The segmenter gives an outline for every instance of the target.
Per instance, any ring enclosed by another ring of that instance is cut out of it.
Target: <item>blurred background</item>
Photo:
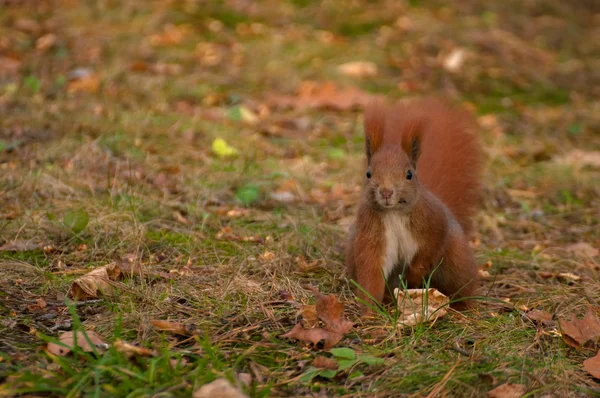
[[[231,320],[231,328],[260,320],[270,334],[293,325],[293,309],[266,309],[262,305],[284,290],[301,300],[311,296],[300,285],[310,282],[350,300],[350,287],[343,276],[341,242],[354,210],[364,172],[362,106],[377,94],[394,100],[434,94],[444,96],[474,112],[486,145],[485,200],[477,219],[479,238],[472,243],[489,283],[489,295],[531,308],[541,306],[558,314],[576,313],[587,303],[598,303],[598,223],[600,204],[600,6],[597,1],[521,0],[496,2],[462,1],[269,1],[83,1],[0,1],[0,264],[7,279],[0,282],[0,314],[14,318],[15,324],[0,324],[0,346],[30,348],[38,342],[30,329],[52,328],[67,312],[49,320],[22,304],[36,296],[60,301],[80,272],[125,258],[182,280],[161,279],[150,286],[136,279],[111,308],[101,305],[82,317],[85,325],[110,336],[117,314],[123,318],[123,328],[138,338],[152,338],[145,326],[151,317],[188,317],[218,336],[222,317],[245,312],[247,320]],[[498,321],[481,326],[498,338],[488,347],[525,350],[531,340],[512,337],[512,314],[495,309]],[[417,391],[448,371],[445,365],[433,369],[425,359],[411,370],[430,375],[414,383],[384,378],[383,386],[400,386]],[[562,356],[557,366],[537,376],[545,385],[558,386],[576,361]],[[524,359],[515,350],[502,360],[518,370]],[[589,375],[568,382],[591,385]],[[562,353],[562,346],[550,342],[546,349]],[[189,308],[213,311],[200,317]],[[484,381],[470,381],[474,394]],[[542,358],[532,368],[547,366]],[[401,361],[393,372],[404,372]]]

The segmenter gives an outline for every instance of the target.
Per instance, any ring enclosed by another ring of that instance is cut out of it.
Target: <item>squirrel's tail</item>
[[[483,163],[483,151],[480,137],[472,117],[466,110],[451,106],[440,99],[427,98],[415,102],[399,103],[394,106],[390,116],[392,130],[410,135],[415,123],[419,125],[420,147],[420,155],[417,162],[417,173],[422,184],[442,201],[450,210],[467,235],[473,231],[472,219],[482,198],[481,176]]]

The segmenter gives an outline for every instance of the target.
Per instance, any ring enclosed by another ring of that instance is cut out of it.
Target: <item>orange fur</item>
[[[370,174],[366,181],[356,220],[350,231],[346,248],[346,264],[349,275],[378,302],[390,297],[389,291],[398,286],[398,277],[402,276],[410,289],[422,286],[424,280],[431,276],[432,286],[455,299],[474,295],[477,275],[475,261],[467,240],[473,232],[472,217],[476,211],[481,197],[482,147],[471,117],[464,111],[450,106],[438,99],[429,98],[409,103],[397,103],[391,106],[381,102],[373,103],[365,112],[365,131],[367,159]],[[382,191],[394,193],[391,198],[382,199]],[[395,219],[387,227],[383,220]],[[466,307],[466,300],[454,307]],[[414,173],[414,177],[407,178],[408,171]],[[383,278],[386,271],[388,280]]]

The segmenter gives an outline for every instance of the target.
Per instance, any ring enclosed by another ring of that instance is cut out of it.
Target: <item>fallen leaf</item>
[[[551,314],[547,312],[542,310],[535,309],[525,313],[525,316],[529,319],[535,322],[537,322],[545,324],[550,323],[552,320],[552,316]]]
[[[339,302],[335,296],[331,295],[322,295],[316,288],[311,287],[307,288],[312,291],[316,297],[317,301],[315,305],[317,317],[324,323],[324,328],[316,327],[309,329],[304,329],[301,323],[296,324],[292,330],[281,337],[296,339],[306,342],[309,342],[315,345],[322,340],[324,341],[324,349],[328,349],[334,346],[342,339],[344,334],[348,332],[353,326],[353,323],[349,321],[345,318],[343,313],[344,307],[343,303]],[[310,306],[305,310],[308,317],[312,316]]]
[[[75,348],[75,336],[77,339],[76,346],[80,348],[85,352],[93,352],[93,347],[89,344],[82,331],[73,332],[73,331],[63,332],[59,337],[59,341],[68,347],[65,347],[53,342],[48,343],[47,350],[54,355],[65,356]],[[85,331],[91,343],[96,346],[104,345],[105,344],[102,340],[99,335],[92,331]]]
[[[57,40],[57,36],[55,34],[49,33],[47,34],[42,36],[36,40],[36,48],[37,50],[44,51],[54,46]]]
[[[581,276],[568,272],[563,272],[559,273],[555,276],[559,279],[563,279],[569,281],[574,281],[574,282],[578,281],[582,279]]]
[[[316,327],[319,323],[319,319],[317,315],[316,305],[303,305],[297,313],[302,317],[302,323],[304,327],[308,329]]]
[[[298,267],[300,271],[305,272],[309,272],[319,268],[320,261],[319,260],[315,260],[309,263],[308,263],[304,257],[300,256],[299,256],[295,259]]]
[[[157,355],[157,352],[144,347],[135,346],[129,343],[125,342],[118,338],[113,344],[113,345],[117,351],[124,354],[127,358],[134,356],[134,355],[148,357],[152,357]]]
[[[324,323],[326,329],[343,335],[349,331],[353,326],[353,323],[344,317],[344,304],[338,301],[337,297],[333,295],[323,295],[315,288],[309,288],[315,295],[317,300],[316,305],[317,315]]]
[[[409,289],[401,292],[397,287],[393,293],[397,297],[398,305],[398,310],[400,314],[398,321],[400,327],[414,326],[425,322],[436,321],[439,317],[443,316],[447,313],[449,298],[434,288],[426,289]]]
[[[598,255],[600,251],[589,244],[585,242],[581,242],[573,244],[566,246],[566,250],[582,258],[594,257]]]
[[[586,343],[591,340],[595,342],[600,336],[600,321],[596,313],[590,305],[583,319],[579,319],[573,314],[571,321],[559,320],[561,334],[565,343],[576,348]]]
[[[232,385],[229,381],[224,378],[219,378],[210,383],[204,385],[199,389],[194,392],[192,398],[246,398],[246,395]]]
[[[310,108],[315,108],[339,110],[346,110],[364,107],[373,100],[376,96],[362,91],[358,88],[352,87],[341,89],[336,86],[333,82],[319,83],[311,81],[306,81],[299,86],[296,96],[290,96],[274,94],[268,95],[268,101],[275,106],[286,107],[290,107],[299,109]]]
[[[69,294],[73,299],[78,300],[92,298],[96,298],[101,295],[110,296],[113,292],[113,287],[111,282],[117,279],[121,274],[121,270],[116,263],[111,263],[102,267],[95,269],[73,281]]]
[[[157,330],[185,336],[192,336],[198,334],[198,332],[195,325],[191,324],[185,325],[181,323],[177,322],[173,322],[158,320],[150,320],[151,323]]]
[[[325,369],[337,370],[339,366],[336,360],[326,357],[322,356],[318,356],[314,359],[313,363],[313,367],[314,366],[318,368]]]
[[[466,52],[464,49],[458,48],[453,50],[444,60],[443,65],[444,69],[452,73],[455,73],[459,71],[464,63]]]
[[[377,65],[375,63],[367,61],[356,61],[343,64],[338,67],[339,72],[347,76],[362,78],[365,77],[371,77],[377,75],[378,71]]]
[[[226,157],[235,155],[238,153],[237,149],[229,145],[224,139],[220,138],[216,138],[212,144],[212,151],[220,157]]]
[[[261,260],[266,261],[273,261],[275,258],[276,260],[276,254],[273,252],[267,250],[259,256]]]
[[[600,379],[600,352],[599,350],[597,355],[591,358],[585,360],[583,363],[584,366],[583,369],[595,378]]]
[[[519,384],[513,384],[509,382],[499,386],[488,392],[488,397],[493,398],[521,398],[525,394],[527,390],[526,386]]]
[[[156,34],[150,36],[149,41],[152,46],[170,46],[178,44],[186,37],[190,30],[188,25],[178,25],[168,24],[163,28],[163,32]]]
[[[100,85],[100,81],[99,77],[95,74],[88,74],[88,75],[70,81],[67,88],[67,92],[70,93],[84,92],[89,93],[96,93],[98,90]]]
[[[237,380],[242,384],[247,385],[245,386],[250,386],[252,382],[252,375],[248,373],[238,373],[237,376]]]
[[[21,69],[22,65],[22,61],[21,60],[6,56],[0,56],[0,76],[6,75],[15,74]]]
[[[301,323],[298,323],[287,333],[281,336],[286,338],[295,339],[305,342],[309,342],[314,345],[318,344],[322,340],[329,341],[330,343],[335,340],[338,336],[332,336],[331,337],[332,333],[322,328],[304,329]],[[339,338],[336,342],[341,340],[342,336],[339,336]]]

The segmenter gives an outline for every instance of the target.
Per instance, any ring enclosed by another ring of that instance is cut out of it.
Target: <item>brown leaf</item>
[[[129,343],[125,342],[118,338],[113,345],[119,352],[124,354],[128,358],[135,355],[140,356],[152,357],[157,355],[156,352],[147,348],[135,346]]]
[[[600,350],[599,350],[597,355],[584,361],[583,363],[584,367],[583,366],[584,370],[594,377],[598,379],[600,379]]]
[[[600,251],[589,244],[585,242],[581,242],[573,244],[566,246],[566,250],[582,258],[594,257],[599,255]]]
[[[302,318],[302,323],[305,328],[309,329],[318,326],[319,322],[319,318],[318,318],[315,305],[303,305],[298,312]]]
[[[377,66],[375,63],[367,61],[356,61],[350,62],[338,66],[338,71],[343,74],[347,76],[362,78],[365,77],[371,77],[377,75],[378,71]]]
[[[42,51],[44,51],[54,46],[57,40],[57,36],[55,34],[49,33],[45,35],[44,35],[37,39],[36,44],[36,49]]]
[[[165,331],[174,334],[186,336],[192,336],[198,334],[198,332],[195,325],[191,324],[185,325],[178,322],[173,322],[158,320],[151,320],[151,324],[159,331]]]
[[[364,107],[377,96],[362,91],[354,87],[339,89],[333,82],[319,83],[311,81],[306,81],[299,86],[296,96],[289,96],[274,94],[268,95],[268,101],[275,106],[287,107],[291,107],[299,109],[308,108],[315,108],[339,110],[346,110]]]
[[[179,25],[167,24],[161,33],[150,36],[149,41],[152,46],[170,46],[178,44],[187,36],[190,30],[188,25]]]
[[[324,324],[324,328],[315,327],[310,329],[304,329],[301,323],[296,324],[293,329],[281,337],[296,339],[316,345],[319,341],[324,340],[324,348],[328,349],[334,346],[342,339],[344,334],[348,332],[353,326],[353,323],[349,321],[345,318],[343,313],[344,307],[343,303],[339,302],[335,296],[331,295],[322,295],[316,288],[311,287],[307,288],[314,293],[317,299],[316,307],[316,315]],[[304,307],[308,318],[312,317],[312,310],[309,305]]]
[[[546,324],[552,321],[552,315],[549,313],[543,310],[542,310],[535,309],[530,311],[526,312],[525,316],[532,321],[541,323]]]
[[[521,398],[525,394],[527,390],[526,386],[519,384],[513,384],[509,382],[499,386],[488,392],[488,397],[493,398]]]
[[[579,319],[573,314],[571,321],[559,320],[559,323],[562,336],[565,343],[571,346],[576,347],[583,345],[590,340],[595,341],[600,337],[600,322],[596,313],[590,305],[583,319]]]
[[[93,347],[89,344],[82,331],[73,332],[72,331],[62,333],[59,337],[59,342],[66,344],[69,348],[50,342],[47,346],[47,350],[54,355],[63,356],[67,355],[75,346],[75,335],[77,339],[77,347],[81,348],[85,352],[93,352]],[[105,344],[102,340],[99,335],[92,331],[85,331],[92,344],[97,345]]]
[[[434,288],[426,289],[408,289],[405,291],[396,288],[394,292],[397,298],[400,315],[398,319],[398,323],[400,327],[413,326],[425,322],[434,321],[438,318],[445,315],[448,309],[449,298]]]
[[[246,395],[232,385],[231,385],[229,381],[224,378],[219,378],[208,384],[203,385],[203,386],[194,392],[192,398],[213,398],[217,397],[222,398],[246,398]]]
[[[327,347],[331,347],[341,340],[342,336],[331,332],[321,328],[304,329],[301,323],[298,323],[287,333],[281,336],[286,338],[295,339],[305,342],[311,343],[314,345],[318,344],[322,339],[329,343]]]
[[[322,356],[319,356],[315,358],[312,365],[318,368],[336,370],[339,366],[337,362],[333,359]]]
[[[102,267],[95,269],[83,276],[78,278],[73,282],[69,293],[71,297],[77,300],[92,298],[96,298],[102,295],[109,296],[113,294],[113,288],[111,281],[115,280],[121,275],[121,271],[119,267],[116,263],[111,263]]]
[[[331,331],[342,335],[348,332],[352,328],[353,324],[344,317],[344,304],[338,301],[337,297],[333,295],[323,295],[315,288],[309,288],[315,295],[317,299],[316,308],[318,317],[325,323],[325,328]]]
[[[68,84],[67,91],[69,93],[85,92],[90,93],[95,93],[98,91],[100,84],[100,80],[98,76],[94,74],[90,74],[81,78],[73,80]]]

